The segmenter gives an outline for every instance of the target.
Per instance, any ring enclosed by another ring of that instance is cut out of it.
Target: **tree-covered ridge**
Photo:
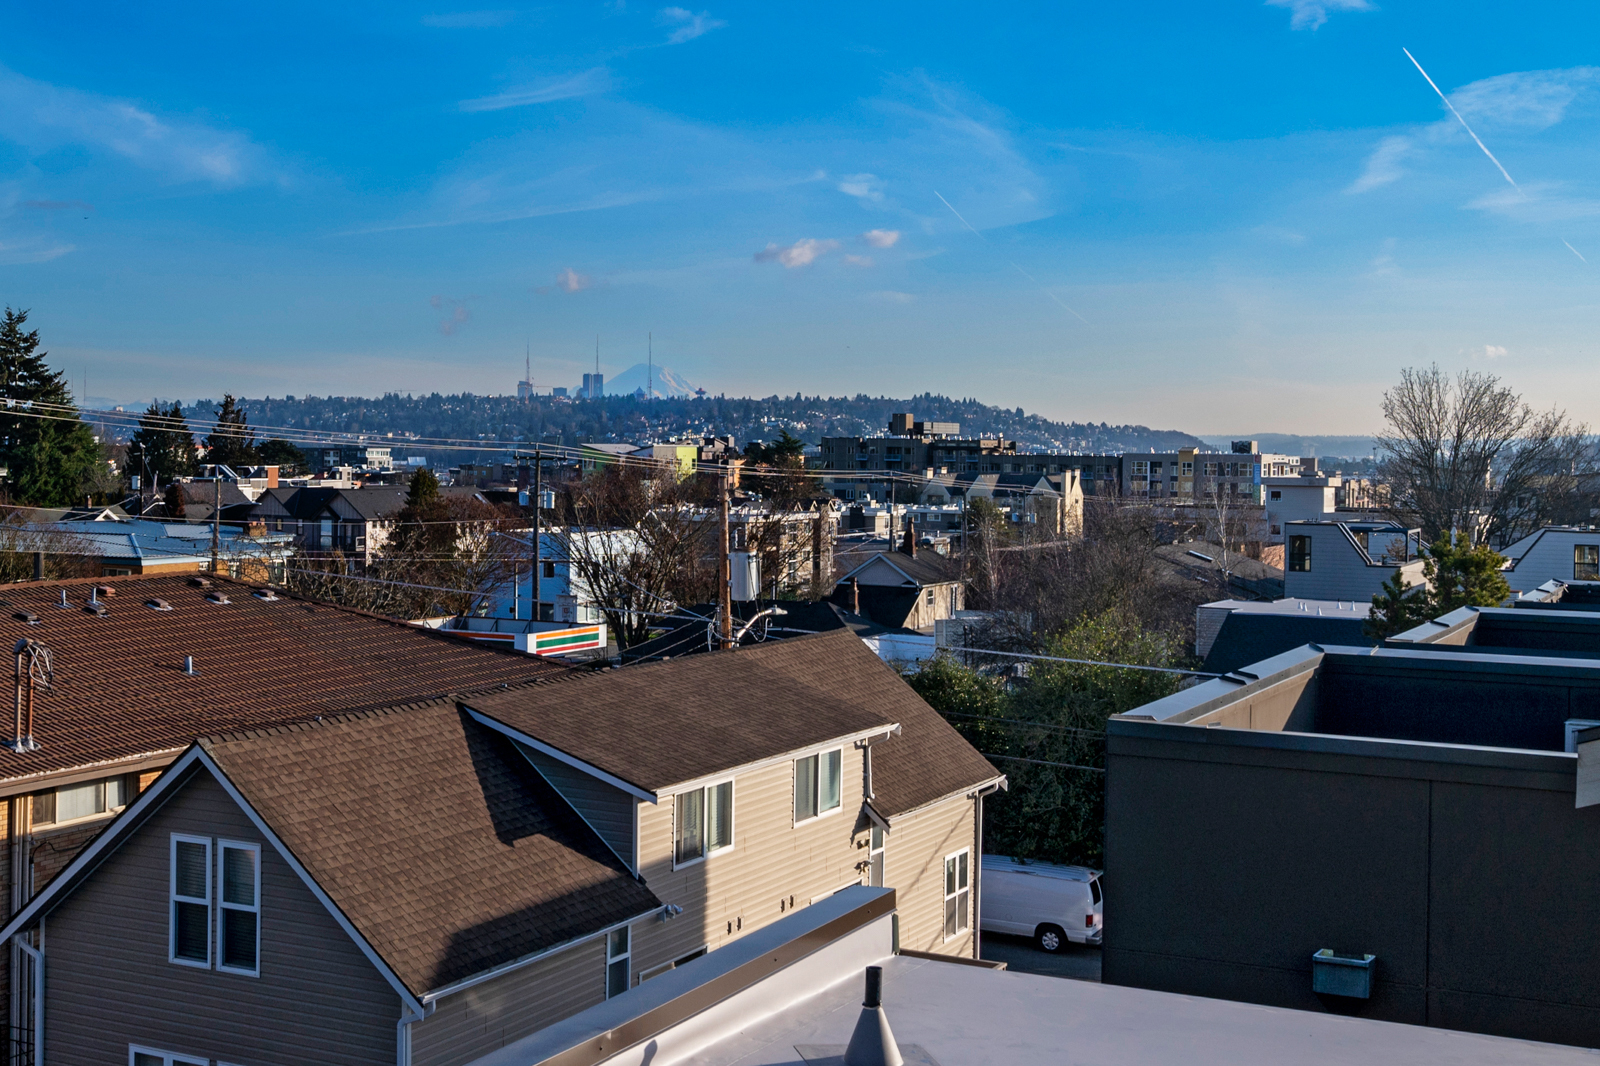
[[[731,435],[741,442],[775,440],[786,430],[810,445],[827,436],[874,435],[884,433],[890,414],[909,411],[922,420],[960,422],[963,436],[1002,436],[1019,442],[1024,450],[1096,452],[1167,450],[1203,444],[1191,434],[1142,426],[1053,421],[1017,408],[1005,408],[928,393],[906,399],[875,397],[772,396],[764,398],[643,399],[632,395],[573,401],[459,394],[406,395],[392,393],[377,398],[294,396],[236,401],[262,438],[286,435],[281,430],[394,436],[401,452],[406,436],[484,441],[486,449],[532,440],[571,445],[591,441],[647,440],[700,434]],[[191,410],[215,409],[217,400],[191,404]]]

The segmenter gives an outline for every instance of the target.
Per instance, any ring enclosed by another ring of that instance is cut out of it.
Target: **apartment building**
[[[1212,452],[1194,448],[1167,453],[1127,454],[1122,459],[1122,495],[1130,497],[1194,502],[1219,496],[1256,504],[1263,503],[1262,485],[1264,478],[1298,475],[1302,462],[1301,458],[1271,453],[1261,453],[1256,441],[1234,441],[1229,452]]]
[[[353,489],[314,487],[286,487],[266,490],[257,502],[254,518],[270,532],[291,534],[297,547],[305,551],[317,553],[340,552],[368,563],[379,553],[392,533],[409,491],[405,486],[369,486]]]
[[[1283,526],[1285,562],[1284,584],[1285,596],[1292,599],[1369,602],[1397,571],[1409,587],[1424,583],[1424,561],[1420,555],[1420,530],[1409,529],[1388,521],[1356,522],[1321,520],[1317,521],[1287,521]]]
[[[860,884],[895,888],[902,945],[948,957],[975,957],[981,799],[1005,780],[849,631],[837,631],[749,648],[529,684],[204,739],[191,747],[6,927],[38,965],[41,1014],[23,1022],[56,1061],[301,1062],[459,1066]]]

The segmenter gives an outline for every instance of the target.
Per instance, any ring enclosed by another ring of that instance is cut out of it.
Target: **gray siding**
[[[52,1066],[103,1066],[128,1062],[129,1043],[247,1066],[287,1066],[292,1063],[393,1064],[400,998],[216,781],[202,770],[126,841],[45,920],[47,1055]],[[252,978],[168,963],[169,841],[173,831],[262,844],[261,976]]]
[[[1369,600],[1381,591],[1381,587],[1392,575],[1398,567],[1368,565],[1358,549],[1337,525],[1290,526],[1286,524],[1283,528],[1285,540],[1285,597],[1330,600]],[[1309,534],[1312,538],[1311,570],[1306,572],[1288,570],[1288,537]],[[1402,568],[1415,575],[1414,583],[1421,581],[1421,564],[1419,560]]]
[[[1534,543],[1517,561],[1514,568],[1503,573],[1512,589],[1517,592],[1532,590],[1548,580],[1571,581],[1577,579],[1574,570],[1574,549],[1577,544],[1600,545],[1600,531],[1546,530],[1539,533]]]
[[[433,1014],[413,1027],[412,1066],[460,1066],[605,999],[605,939],[596,938],[492,980],[442,999]]]
[[[635,797],[584,772],[559,761],[535,749],[519,743],[518,748],[558,793],[591,825],[606,844],[635,872],[638,866],[635,843]]]
[[[1593,979],[1600,929],[1590,918],[1600,906],[1600,808],[1573,809],[1574,759],[1552,754],[1422,747],[1113,721],[1108,738],[1104,979],[1108,983],[1591,1047],[1600,1046],[1600,988]],[[1370,1000],[1340,1002],[1311,992],[1310,955],[1323,948],[1378,956],[1374,994]]]

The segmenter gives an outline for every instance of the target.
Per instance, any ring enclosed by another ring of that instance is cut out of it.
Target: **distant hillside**
[[[1006,436],[1030,451],[1109,452],[1167,450],[1203,444],[1199,438],[1183,432],[1128,425],[1056,422],[1024,411],[929,394],[903,399],[859,395],[854,397],[680,398],[647,400],[631,396],[608,396],[596,401],[559,401],[541,396],[528,403],[506,396],[390,394],[379,398],[293,396],[240,401],[261,438],[310,431],[395,438],[397,456],[405,455],[403,439],[409,436],[484,442],[479,448],[466,447],[446,457],[450,462],[536,440],[570,445],[590,441],[645,441],[700,434],[732,435],[740,442],[774,439],[785,430],[813,445],[824,436],[871,435],[884,433],[891,413],[912,412],[918,419],[960,422],[963,436]],[[199,401],[185,408],[202,418],[215,411],[216,401]]]

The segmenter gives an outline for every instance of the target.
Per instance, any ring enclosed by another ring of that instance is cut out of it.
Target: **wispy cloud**
[[[556,284],[563,291],[570,294],[589,288],[592,284],[592,278],[567,267],[558,274]]]
[[[1383,138],[1366,160],[1362,174],[1346,189],[1346,193],[1357,194],[1392,183],[1404,175],[1401,163],[1413,150],[1413,139],[1407,136],[1391,136]]]
[[[860,238],[874,248],[885,249],[892,247],[897,243],[901,235],[899,230],[874,229],[861,234]]]
[[[76,250],[74,245],[24,239],[20,241],[0,241],[0,265],[21,265],[48,262]]]
[[[430,304],[434,309],[444,313],[438,324],[439,331],[444,335],[448,336],[453,334],[470,320],[471,315],[464,299],[453,298],[435,295],[430,298]]]
[[[458,106],[462,112],[475,112],[492,111],[544,103],[596,94],[608,90],[612,84],[609,70],[604,67],[597,67],[578,74],[541,83],[509,90],[503,93],[461,101]]]
[[[725,20],[712,18],[707,10],[696,14],[685,8],[673,6],[662,9],[658,15],[658,20],[662,25],[674,26],[667,39],[667,44],[679,44],[699,37],[713,30],[727,25]]]
[[[1376,6],[1367,0],[1265,0],[1267,6],[1291,10],[1291,28],[1295,30],[1309,29],[1314,31],[1326,23],[1330,12],[1363,11],[1376,10]]]
[[[508,25],[515,17],[516,11],[507,9],[465,11],[427,15],[420,20],[424,26],[435,28],[494,28]]]
[[[0,136],[42,153],[67,144],[87,145],[178,181],[200,181],[219,186],[236,186],[266,180],[284,181],[283,169],[273,164],[265,150],[240,133],[220,129],[189,119],[159,116],[131,102],[53,85],[26,77],[0,65]]]
[[[1491,345],[1483,345],[1482,354],[1485,359],[1494,360],[1503,357],[1507,354],[1507,348],[1503,346]]]
[[[838,240],[805,238],[789,246],[780,246],[771,242],[761,251],[754,254],[755,262],[766,262],[775,261],[787,268],[792,269],[809,265],[817,259],[839,247]]]
[[[871,174],[857,174],[843,177],[837,187],[842,192],[853,197],[874,202],[881,202],[883,198],[882,184],[877,177]]]

